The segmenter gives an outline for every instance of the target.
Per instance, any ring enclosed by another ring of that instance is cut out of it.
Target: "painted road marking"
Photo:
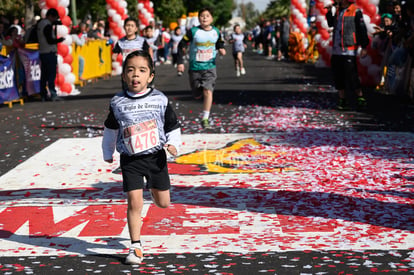
[[[169,164],[172,183],[172,206],[165,210],[154,206],[148,198],[145,202],[142,233],[146,253],[170,253],[227,251],[234,252],[341,249],[412,249],[414,242],[413,200],[414,138],[412,134],[404,133],[355,132],[344,133],[332,132],[318,133],[286,133],[266,135],[236,134],[184,135],[180,156]],[[0,253],[5,256],[54,255],[104,253],[126,253],[129,242],[125,213],[126,205],[120,175],[112,172],[119,167],[118,161],[110,165],[102,161],[100,138],[78,139],[60,139],[4,175],[0,179]]]

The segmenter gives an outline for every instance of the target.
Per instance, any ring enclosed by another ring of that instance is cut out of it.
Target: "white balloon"
[[[76,78],[74,74],[73,73],[69,73],[65,75],[64,74],[65,82],[66,82],[71,84],[75,82]]]
[[[109,17],[113,17],[116,13],[117,12],[113,9],[109,9],[108,8],[107,13]]]
[[[321,26],[322,28],[327,30],[328,28],[329,30],[329,24],[328,26],[327,20],[325,20],[321,22]]]
[[[68,7],[70,3],[70,1],[68,0],[60,0],[58,1],[59,5],[59,6]]]
[[[71,35],[67,35],[65,38],[65,40],[61,43],[63,43],[69,46],[72,45],[73,41],[73,39]]]
[[[121,23],[122,19],[120,15],[119,14],[115,14],[112,19],[113,19],[113,21],[117,23],[119,25]]]
[[[66,37],[64,36],[68,35],[69,31],[67,26],[63,25],[58,25],[57,28],[57,36],[60,37]]]
[[[144,8],[144,4],[140,3],[138,5],[138,10],[142,10]]]
[[[66,63],[63,63],[58,66],[59,72],[60,73],[66,76],[67,74],[71,73],[71,67],[70,65]]]
[[[121,7],[125,9],[126,7],[127,9],[127,2],[125,1],[121,1],[120,4]]]
[[[57,56],[57,61],[58,65],[62,64],[63,62],[63,58],[59,53]]]
[[[149,5],[152,9],[154,5],[152,1],[150,1],[149,4]]]
[[[366,25],[368,34],[371,35],[375,32],[375,28],[373,28],[377,25],[373,24],[368,24]]]
[[[379,0],[370,0],[370,3],[378,7],[378,6],[380,2]]]
[[[363,18],[366,25],[370,23],[371,21],[371,19],[368,15],[364,14],[363,13]]]

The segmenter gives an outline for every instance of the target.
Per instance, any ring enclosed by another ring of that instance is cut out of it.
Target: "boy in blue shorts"
[[[216,27],[212,26],[213,20],[213,14],[211,9],[207,8],[204,8],[199,11],[198,16],[200,24],[201,25],[193,27],[188,31],[179,44],[178,49],[177,72],[184,72],[184,49],[189,43],[189,74],[190,84],[194,98],[198,99],[203,98],[203,105],[202,128],[210,128],[209,119],[210,112],[213,100],[213,93],[217,76],[215,59],[216,60],[217,51],[222,55],[226,55],[226,51],[224,48],[224,42],[221,37],[220,31]]]

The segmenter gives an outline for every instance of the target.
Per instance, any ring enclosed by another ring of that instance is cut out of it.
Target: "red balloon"
[[[60,43],[57,45],[58,51],[58,53],[64,57],[67,55],[68,55],[69,51],[69,47],[66,44]]]
[[[64,16],[61,20],[63,25],[67,26],[69,27],[72,23],[72,21],[70,17],[66,15],[67,16]]]
[[[116,11],[117,11],[119,7],[119,3],[115,1],[113,1],[111,6],[113,10],[114,9]]]
[[[61,85],[60,86],[61,91],[67,93],[71,93],[72,89],[72,85],[66,82]]]
[[[376,6],[372,4],[368,4],[364,9],[364,12],[371,18],[375,16],[376,14]]]
[[[63,58],[63,62],[68,64],[72,64],[73,60],[73,59],[72,55],[69,54],[64,57]]]
[[[55,8],[55,10],[58,6],[58,0],[46,0],[46,4],[48,8]]]
[[[56,79],[55,83],[59,86],[60,86],[64,83],[65,79],[64,75],[60,73],[57,73]]]
[[[330,37],[330,35],[327,30],[324,29],[320,29],[319,32],[320,33],[323,40],[328,40]]]
[[[56,8],[56,9],[58,12],[60,18],[63,18],[66,14],[66,10],[63,6],[59,6],[57,7]]]
[[[122,64],[123,60],[122,54],[118,54],[116,61]]]

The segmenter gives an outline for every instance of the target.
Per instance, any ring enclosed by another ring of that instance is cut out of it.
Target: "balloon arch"
[[[327,12],[326,6],[332,4],[332,0],[314,0],[315,2],[312,15],[316,17],[316,23],[318,31],[316,39],[319,55],[319,59],[316,65],[323,67],[330,66],[330,59],[332,47],[332,41],[331,30],[328,26],[325,16]],[[379,83],[381,76],[381,57],[376,50],[372,48],[370,43],[367,49],[368,51],[368,56],[364,58],[359,59],[358,64],[359,73],[361,78],[361,82],[365,85],[374,86]],[[290,17],[293,31],[298,31],[303,34],[303,38],[307,36],[308,25],[307,20],[308,5],[306,0],[291,0],[291,15]],[[356,0],[356,5],[363,11],[364,17],[370,39],[372,39],[372,34],[374,31],[374,25],[379,25],[381,18],[378,11],[379,0]]]
[[[72,71],[72,38],[70,34],[70,29],[72,24],[72,20],[69,16],[69,12],[68,8],[71,0],[39,0],[39,7],[41,10],[41,17],[45,18],[48,9],[55,8],[58,12],[61,19],[62,25],[58,25],[56,31],[58,37],[62,37],[66,38],[63,42],[58,44],[58,64],[56,82],[57,87],[60,93],[69,94],[73,94],[76,89],[74,85],[76,78]],[[125,35],[123,24],[124,20],[128,17],[127,8],[127,2],[124,0],[106,0],[106,5],[109,27],[111,38],[114,42]],[[140,29],[149,24],[150,20],[154,18],[154,14],[153,3],[148,0],[138,0],[137,8],[138,8],[140,24]],[[119,59],[112,63],[112,74],[117,75],[121,73],[122,67],[122,56],[119,55]]]

